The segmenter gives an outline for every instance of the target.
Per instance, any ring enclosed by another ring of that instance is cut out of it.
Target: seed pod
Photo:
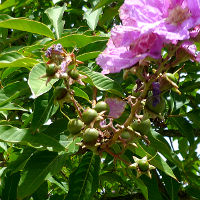
[[[82,117],[83,122],[87,123],[85,124],[89,124],[98,116],[98,112],[97,114],[96,110],[89,108],[87,109],[83,112]]]
[[[166,107],[166,103],[164,97],[161,96],[160,98],[160,102],[156,104],[156,106],[153,105],[154,97],[152,96],[150,97],[148,97],[145,105],[146,108],[156,114],[163,114],[164,111]]]
[[[109,110],[109,105],[105,102],[103,101],[98,102],[95,106],[94,109],[99,113],[103,111],[106,111],[105,115],[106,114],[108,114],[110,109]]]
[[[99,131],[97,129],[93,128],[87,128],[83,134],[83,142],[87,145],[94,145],[96,143],[99,136]]]
[[[121,134],[121,138],[127,140],[131,138],[131,134],[127,131],[123,131]]]
[[[63,87],[59,86],[57,86],[54,91],[54,99],[58,101],[65,98],[68,93],[67,89]]]
[[[146,158],[146,157],[143,158],[138,160],[137,162],[139,169],[143,172],[150,170],[149,169],[149,164]]]
[[[68,124],[68,132],[69,130],[70,134],[75,135],[79,133],[80,133],[81,129],[84,127],[84,123],[79,119],[71,119]]]
[[[68,74],[72,79],[77,80],[79,77],[79,71],[77,69],[73,69],[69,71]]]
[[[149,131],[151,127],[151,123],[149,119],[145,120],[143,120],[139,123],[136,119],[131,125],[132,129],[140,133],[144,134],[148,134]]]
[[[46,69],[46,76],[49,77],[54,76],[57,71],[54,65],[49,65]]]

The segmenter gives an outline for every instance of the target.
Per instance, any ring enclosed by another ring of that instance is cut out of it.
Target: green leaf
[[[47,48],[52,45],[54,44],[61,43],[63,47],[74,47],[81,48],[91,43],[96,41],[100,41],[108,39],[108,37],[93,36],[89,36],[81,34],[71,34],[73,35],[68,35],[57,40],[53,42],[48,44],[46,47]]]
[[[28,84],[24,81],[25,82],[21,82],[17,81],[17,82],[12,83],[8,85],[1,90],[0,91],[0,97],[1,101],[0,103],[0,107],[5,105],[11,102],[15,99],[19,97],[20,96],[29,95],[29,91]]]
[[[11,18],[6,20],[0,21],[0,27],[5,28],[14,29],[18,30],[25,31],[38,34],[41,35],[45,35],[43,36],[49,37],[53,39],[54,39],[54,35],[52,31],[44,24],[40,22],[28,19],[22,18]]]
[[[100,0],[98,4],[97,2],[97,4],[94,8],[93,10],[96,10],[100,8],[113,2],[115,0]]]
[[[17,196],[17,189],[20,178],[20,173],[16,173],[11,175],[11,172],[7,172],[5,177],[3,179],[4,186],[2,190],[2,199],[5,200],[18,199],[16,198]]]
[[[196,126],[199,127],[200,127],[200,119],[199,121],[200,117],[200,110],[198,109],[196,109],[188,113],[187,114],[187,115],[191,121],[193,121]]]
[[[176,180],[175,180],[172,178],[161,172],[160,173],[166,189],[169,195],[171,200],[176,200],[180,198],[178,196],[180,187],[180,182],[179,182]],[[181,176],[178,168],[174,166],[173,169],[173,170],[175,174],[178,178],[180,180],[181,180]]]
[[[97,87],[99,90],[106,91],[113,93],[119,96],[123,96],[122,90],[119,84],[113,80],[102,74],[98,72],[92,71],[89,68],[85,67],[79,67],[80,72],[81,71],[89,77],[92,81],[95,87]]]
[[[165,139],[157,132],[152,129],[151,129],[149,133],[148,134],[148,139],[150,140],[151,144],[151,146],[159,152],[166,158],[170,161],[170,162],[175,163],[178,165],[180,165],[179,159],[178,158],[176,154],[174,153],[173,152]]]
[[[164,200],[164,198],[162,198],[162,195],[160,191],[159,190],[158,183],[159,185],[158,179],[156,179],[156,176],[152,176],[151,180],[149,177],[145,176],[141,176],[140,179],[142,179],[142,180],[145,184],[148,189],[148,199],[153,200]]]
[[[63,184],[59,182],[54,178],[51,176],[47,178],[47,180],[56,185],[66,193],[68,193],[68,187],[67,186],[63,186]]]
[[[142,180],[137,178],[132,174],[133,177],[139,189],[140,189],[146,200],[148,200],[148,188],[147,187]]]
[[[29,111],[20,106],[12,103],[7,103],[7,104],[0,106],[0,111],[16,110],[26,111]]]
[[[86,19],[88,26],[94,31],[97,25],[99,20],[99,16],[101,15],[102,11],[102,10],[100,7],[98,10],[97,8],[94,12],[92,9],[87,9],[87,10],[84,15],[83,19]]]
[[[26,165],[20,180],[18,191],[18,195],[17,193],[18,198],[22,199],[29,195],[30,195],[39,188],[41,184],[42,184],[49,174],[52,176],[58,173],[62,168],[65,163],[67,157],[66,153],[59,155],[57,153],[53,152],[45,151],[40,151],[42,152],[38,152],[31,157]]]
[[[38,133],[34,135],[31,134],[29,129],[21,129],[14,127],[10,126],[6,126],[0,125],[0,141],[11,143],[18,143],[24,145],[30,145],[36,148],[41,148],[41,147],[46,149],[56,151],[60,151],[64,150],[64,147],[60,144],[59,144],[57,140],[51,137],[41,133]]]
[[[192,144],[194,143],[194,133],[192,125],[184,118],[182,117],[172,117],[169,119],[170,123],[174,124],[179,130],[181,134],[187,138],[191,145]]]
[[[11,51],[13,52],[3,53],[5,54],[0,54],[0,62],[5,63],[13,62],[14,61],[18,59],[23,57],[21,54],[15,51]]]
[[[0,62],[0,68],[13,67],[24,67],[29,69],[30,68],[36,64],[39,63],[37,60],[30,58],[21,58],[19,59],[18,59],[12,62],[8,63],[6,63]]]
[[[33,148],[29,147],[25,147],[22,152],[14,153],[11,154],[9,160],[8,164],[8,168],[6,169],[11,170],[12,173],[15,173],[21,170],[23,170],[23,169],[28,161],[31,157],[37,150]]]
[[[58,104],[56,107],[53,103],[54,98],[52,94],[53,93],[47,93],[37,98],[34,103],[34,108],[33,117],[32,121],[31,126],[30,128],[33,133],[37,130],[35,129],[39,129],[41,125],[42,125],[56,112],[59,107]],[[48,99],[49,98],[51,99]]]
[[[32,69],[29,75],[28,83],[31,90],[34,98],[36,98],[41,95],[45,93],[51,89],[53,84],[58,80],[56,79],[52,79],[46,86],[46,82],[47,78],[41,78],[42,76],[46,74],[46,68],[44,64],[40,63],[36,65],[32,68]]]
[[[48,199],[48,185],[47,181],[43,183],[36,191],[32,196],[34,200],[44,200]]]
[[[69,182],[69,192],[67,197],[66,200],[88,200],[92,199],[93,194],[95,193],[98,186],[99,168],[100,162],[100,158],[99,156],[95,156],[92,152],[87,152],[89,153],[85,154],[78,168],[70,175]]]
[[[43,133],[48,135],[57,139],[59,139],[61,133],[67,130],[66,129],[66,128],[68,124],[68,119],[66,118],[63,118],[59,119],[47,126],[47,127],[43,132]]]
[[[78,56],[77,55],[77,60],[83,61],[87,61],[95,58],[102,52],[98,51],[94,51],[96,52],[91,52],[82,54]]]
[[[74,139],[75,138],[70,138],[63,134],[63,136],[61,133],[60,137],[59,142],[63,147],[64,145],[66,152],[70,155],[75,153],[78,152],[79,148],[80,147],[76,144],[79,143],[83,140],[81,139],[83,138],[77,137]]]
[[[117,15],[118,15],[119,11],[119,6],[115,7],[108,7],[104,9],[104,12],[98,23],[99,26],[104,27],[107,25],[108,25],[112,22],[114,17]]]
[[[84,91],[79,88],[74,86],[73,89],[75,93],[73,94],[76,96],[86,99],[88,101],[90,101],[88,96]]]
[[[19,68],[23,67],[28,68],[28,69],[32,67],[36,64],[39,63],[36,59],[24,57],[20,54],[16,52],[9,52],[11,53],[7,53],[0,56],[0,68],[5,68],[10,67],[8,68],[15,67],[21,67]]]
[[[4,3],[0,4],[0,10],[2,10],[6,9],[15,5],[15,0],[6,0]]]
[[[115,183],[113,182],[117,183],[116,182],[121,184],[124,185],[125,185],[125,183],[123,179],[118,174],[111,172],[107,172],[102,174],[101,173],[100,178],[99,176],[101,182],[105,182],[106,181],[110,183]]]
[[[89,57],[90,53],[92,57],[92,54],[95,54],[95,52],[102,52],[106,47],[106,45],[108,41],[106,38],[106,40],[102,40],[90,43],[87,45],[79,49],[79,55],[76,57],[79,59],[81,58],[78,58],[80,54],[80,57],[82,57],[82,54],[87,56],[87,52]],[[90,57],[89,59],[91,59]]]
[[[1,76],[1,79],[4,80],[5,79],[14,72],[20,68],[14,67],[8,67],[10,68],[6,68],[3,72]]]
[[[45,12],[50,20],[55,30],[57,39],[59,39],[63,31],[64,26],[65,22],[66,21],[62,20],[63,14],[66,9],[66,5],[62,6],[64,7],[58,7],[58,6],[50,8],[48,8]]]
[[[175,111],[179,109],[189,103],[189,101],[185,96],[181,95],[181,96],[175,93],[172,93],[172,96],[174,105],[174,109],[173,110]]]

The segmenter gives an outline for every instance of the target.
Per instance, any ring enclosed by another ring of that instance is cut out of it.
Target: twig
[[[92,108],[94,108],[96,104],[97,92],[97,88],[95,87],[93,87],[93,97],[92,104]]]

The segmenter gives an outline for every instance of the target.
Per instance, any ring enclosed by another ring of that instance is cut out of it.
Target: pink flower
[[[169,40],[175,43],[178,40],[182,40],[189,39],[190,37],[189,29],[194,27],[200,23],[200,0],[156,0],[158,1],[152,0],[126,0],[120,9],[120,16],[124,25],[134,26],[140,29],[142,34],[151,31],[161,36],[165,37],[165,39]]]
[[[197,52],[197,48],[196,45],[189,41],[185,41],[178,50],[177,53],[177,55],[180,51],[182,53],[179,53],[185,55],[183,56],[178,55],[180,58],[181,56],[183,60],[184,57],[187,58],[187,60],[190,59],[192,61],[200,62],[200,52]]]
[[[138,30],[129,26],[128,27],[122,26],[117,26],[112,29],[111,33],[111,37],[107,44],[107,48],[100,54],[96,60],[97,64],[101,66],[103,70],[102,72],[103,74],[114,73],[120,72],[123,69],[128,68],[134,65],[141,60],[142,60],[148,56],[158,59],[161,58],[161,50],[163,46],[163,40],[157,35],[153,33],[149,33],[141,35]]]
[[[122,100],[118,98],[107,98],[106,97],[105,102],[109,105],[110,111],[108,116],[114,118],[119,118],[121,116],[125,109],[126,103]]]
[[[97,64],[100,65],[103,70],[102,73],[104,74],[115,73],[119,72],[123,69],[128,68],[139,62],[139,60],[143,59],[148,55],[146,54],[140,55],[136,57],[134,57],[133,51],[129,48],[131,47],[120,47],[118,48],[114,46],[112,39],[111,38],[108,42],[107,47],[98,57],[96,60]]]
[[[193,38],[197,37],[199,35],[200,31],[200,25],[198,25],[194,27],[195,28],[191,30],[190,33],[190,37]]]

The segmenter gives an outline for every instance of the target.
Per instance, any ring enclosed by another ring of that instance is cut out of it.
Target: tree
[[[183,7],[182,2],[160,1],[156,3],[140,1],[89,0],[63,1],[59,0],[49,1],[42,0],[38,1],[2,0],[0,6],[0,73],[1,77],[0,104],[0,172],[1,176],[0,189],[0,198],[4,200],[9,199],[58,200],[86,200],[99,199],[103,200],[134,199],[164,200],[171,199],[200,199],[200,166],[198,146],[200,140],[199,117],[200,113],[199,104],[199,14],[198,0],[184,1],[187,8]]]

